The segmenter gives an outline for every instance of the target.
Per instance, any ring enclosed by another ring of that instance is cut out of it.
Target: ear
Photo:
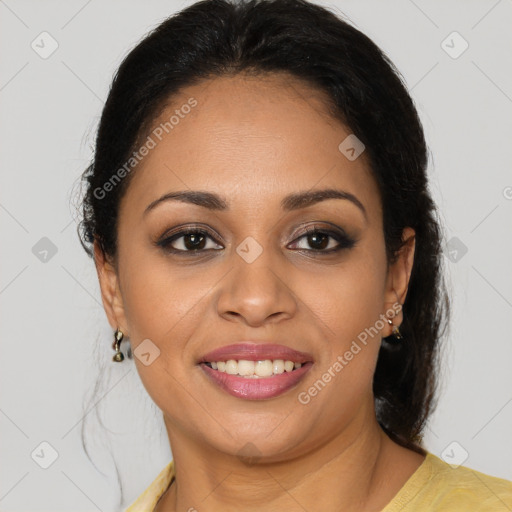
[[[94,242],[94,258],[100,286],[103,304],[109,323],[113,329],[119,328],[125,335],[129,335],[126,331],[127,324],[124,309],[117,273],[115,266],[104,253],[96,239]]]
[[[403,312],[401,307],[405,301],[407,293],[414,260],[415,248],[415,231],[409,227],[405,227],[402,233],[402,238],[403,244],[397,254],[396,259],[389,267],[386,281],[385,296],[385,304],[386,310],[394,311],[393,324],[398,327],[403,321]],[[389,326],[388,333],[384,333],[384,336],[390,336],[393,326]],[[399,309],[396,304],[400,305]]]

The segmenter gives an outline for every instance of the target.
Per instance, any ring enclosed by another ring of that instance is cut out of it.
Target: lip
[[[261,400],[273,398],[282,395],[297,385],[309,371],[313,365],[313,359],[309,354],[292,349],[283,345],[275,344],[261,344],[250,342],[243,342],[219,348],[210,352],[201,358],[199,365],[210,381],[232,396],[249,400]],[[231,359],[236,360],[241,359],[255,361],[268,359],[273,360],[278,359],[289,360],[302,363],[302,367],[291,371],[269,377],[254,379],[250,379],[236,375],[232,375],[212,369],[204,363],[211,362],[226,361]]]
[[[310,361],[301,367],[292,371],[266,378],[250,379],[235,375],[232,375],[212,369],[204,364],[199,365],[202,369],[213,382],[226,392],[235,397],[250,400],[261,400],[273,398],[281,395],[296,386],[313,365]]]
[[[313,362],[313,357],[309,354],[295,350],[280,344],[247,342],[238,343],[222,347],[206,354],[200,359],[199,363],[208,362],[226,361],[231,359],[238,360],[242,359],[246,360],[255,361],[268,359],[273,360],[277,359],[290,360],[301,363]]]

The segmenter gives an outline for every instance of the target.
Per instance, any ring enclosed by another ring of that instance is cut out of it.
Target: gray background
[[[131,361],[118,366],[110,362],[112,334],[102,308],[94,266],[79,246],[73,202],[78,177],[90,158],[94,132],[113,72],[126,52],[148,31],[168,15],[191,2],[165,1],[42,1],[0,0],[0,221],[2,229],[0,280],[1,336],[0,381],[0,511],[114,511],[118,493],[114,470],[107,448],[111,448],[122,471],[128,504],[144,489],[171,458],[164,429],[155,406],[147,399]],[[439,205],[448,243],[445,260],[453,299],[452,331],[444,352],[445,361],[439,405],[427,430],[426,446],[432,452],[492,475],[512,479],[512,371],[512,320],[512,151],[511,0],[449,1],[347,1],[318,2],[340,10],[389,54],[404,76],[420,112],[432,154],[430,169],[433,194]],[[84,419],[88,421],[94,460],[106,476],[99,474],[83,452],[79,433]],[[98,371],[104,377],[96,403],[83,410],[81,398],[91,390]],[[110,435],[104,436],[94,414],[101,409]],[[45,31],[59,44],[56,52],[44,59],[52,43]]]

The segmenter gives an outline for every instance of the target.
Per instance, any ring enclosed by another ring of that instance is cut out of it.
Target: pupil
[[[309,235],[309,242],[314,248],[318,249],[322,249],[328,246],[328,236],[325,234],[321,234],[315,233]]]
[[[200,249],[203,247],[201,245],[204,241],[204,236],[200,234],[188,234],[185,238],[185,244],[186,248],[190,250],[195,250]]]

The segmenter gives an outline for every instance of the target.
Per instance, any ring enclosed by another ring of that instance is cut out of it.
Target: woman
[[[441,270],[441,232],[428,188],[426,143],[416,110],[395,68],[371,40],[327,10],[303,0],[247,1],[210,0],[195,3],[156,27],[124,60],[113,83],[101,118],[93,162],[84,175],[88,187],[83,206],[82,238],[85,249],[95,258],[105,312],[114,331],[114,362],[132,355],[146,391],[162,411],[174,459],[127,511],[308,510],[336,511],[509,510],[512,506],[512,483],[459,466],[455,469],[422,447],[421,434],[432,408],[436,382],[438,346],[446,324],[448,305]]]

